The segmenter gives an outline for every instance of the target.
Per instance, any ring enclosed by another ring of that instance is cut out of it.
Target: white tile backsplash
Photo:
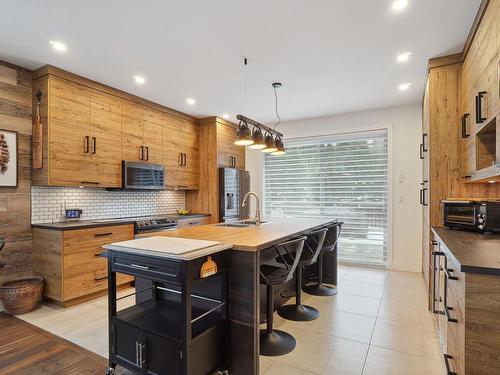
[[[150,215],[170,213],[185,208],[185,192],[168,190],[162,191],[111,191],[95,188],[31,187],[31,193],[32,223],[47,223],[64,221],[64,208],[79,208],[83,210],[82,220],[87,220]]]

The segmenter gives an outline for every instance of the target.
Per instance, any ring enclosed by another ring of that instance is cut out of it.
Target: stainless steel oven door
[[[158,229],[147,231],[136,233],[134,237],[135,239],[142,238],[150,237],[155,236],[161,235],[162,232],[172,231],[177,229],[177,227],[175,225],[174,227],[170,227],[163,229]]]

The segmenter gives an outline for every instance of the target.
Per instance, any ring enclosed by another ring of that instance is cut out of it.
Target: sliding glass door
[[[264,189],[264,211],[266,216],[309,217],[332,217],[345,222],[339,244],[339,259],[353,263],[385,266],[387,261],[388,239],[388,210],[387,206],[388,190],[388,151],[386,131],[377,131],[327,137],[321,140],[304,140],[286,143],[286,154],[281,156],[266,155],[265,160]]]

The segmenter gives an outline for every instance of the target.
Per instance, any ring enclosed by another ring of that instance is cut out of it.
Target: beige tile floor
[[[297,341],[297,347],[292,353],[279,357],[260,357],[261,374],[268,375],[293,374],[340,375],[443,375],[443,366],[433,316],[427,311],[424,281],[420,274],[355,267],[339,266],[339,294],[333,297],[317,297],[303,294],[304,303],[319,308],[321,317],[311,322],[293,322],[284,320],[275,313],[275,326],[294,335]],[[49,331],[105,357],[108,357],[107,324],[107,301],[104,297],[81,305],[66,309],[46,304],[20,318]],[[130,298],[120,302],[119,308],[125,307],[134,301]],[[122,295],[131,291],[121,291]]]

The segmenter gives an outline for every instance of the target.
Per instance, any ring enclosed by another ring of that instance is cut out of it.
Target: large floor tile
[[[332,340],[330,340],[330,358],[325,370],[323,371],[322,375],[361,375],[368,350],[368,345],[348,340],[337,338],[336,337]]]
[[[270,368],[264,372],[264,375],[318,375],[300,368],[298,368],[274,361]]]
[[[410,284],[403,285],[387,284],[384,293],[383,298],[401,302],[404,303],[418,304],[422,304],[426,305],[428,299],[426,290],[423,283],[413,283],[415,284],[408,283]]]
[[[421,326],[403,324],[395,322],[378,319],[376,324],[371,343],[373,345],[429,358],[433,358],[437,359],[441,358],[440,350],[436,333],[433,328],[425,328]]]
[[[424,285],[424,281],[422,273],[410,272],[392,271],[388,273],[387,280],[387,285]]]
[[[342,280],[371,283],[376,284],[385,285],[388,271],[381,269],[374,269],[364,268],[358,267],[360,268],[354,268],[348,271]]]
[[[374,346],[370,346],[369,352],[367,358],[363,373],[363,375],[440,375],[444,374],[442,363],[439,359],[431,359],[391,350]]]
[[[338,294],[348,294],[368,297],[377,298],[382,298],[384,291],[385,287],[384,285],[365,282],[352,281],[348,280],[343,280],[338,286]]]
[[[106,317],[62,335],[61,336],[67,340],[77,344],[97,354],[105,353],[109,351],[108,332],[108,321]]]
[[[383,299],[379,311],[378,317],[385,320],[389,320],[407,324],[411,324],[425,327],[431,329],[435,328],[434,315],[428,311],[427,304],[422,302],[404,303],[400,301],[388,298],[389,299]]]
[[[259,361],[259,373],[261,374],[265,374],[266,371],[272,366],[274,357],[270,357],[260,356]]]

